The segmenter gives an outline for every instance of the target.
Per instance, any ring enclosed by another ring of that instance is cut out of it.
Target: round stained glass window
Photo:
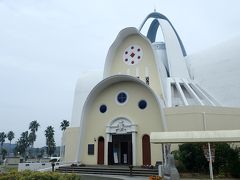
[[[101,113],[105,113],[107,110],[107,106],[105,105],[101,105],[99,109]]]
[[[117,101],[122,104],[123,103],[125,103],[127,99],[127,94],[124,92],[120,92],[117,96]]]
[[[138,104],[138,107],[141,109],[145,109],[147,106],[147,102],[144,100],[140,100]]]

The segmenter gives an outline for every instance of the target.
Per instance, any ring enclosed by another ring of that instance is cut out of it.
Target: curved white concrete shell
[[[240,45],[240,36],[225,41],[220,44],[216,44],[215,46],[194,54],[192,54],[187,57],[191,64],[191,67],[193,71],[195,80],[196,81],[210,93],[224,106],[240,107],[240,73],[239,67],[240,65],[240,53],[239,49]]]
[[[76,84],[74,95],[73,107],[72,112],[71,127],[76,127],[80,126],[80,121],[79,121],[81,116],[82,110],[84,103],[85,102],[87,97],[91,91],[102,79],[102,71],[87,71],[89,72],[85,72],[78,80]]]
[[[149,134],[154,128],[163,131],[165,127],[163,113],[159,99],[149,86],[138,79],[127,75],[116,75],[105,79],[93,88],[84,104],[80,127],[80,143],[79,147],[86,147],[86,148],[79,148],[78,157],[77,159],[88,164],[95,164],[97,160],[96,152],[94,156],[90,156],[92,160],[89,160],[88,153],[87,155],[87,145],[92,143],[95,144],[93,140],[99,138],[100,136],[104,137],[106,146],[105,147],[105,164],[108,164],[107,156],[108,158],[107,149],[107,145],[111,140],[111,136],[119,134],[117,131],[113,131],[113,127],[116,120],[125,119],[122,124],[126,128],[130,124],[129,131],[120,132],[120,134],[130,134],[137,137],[131,137],[133,138],[137,138],[134,142],[132,139],[132,149],[133,153],[132,162],[134,165],[141,164],[141,154],[136,153],[136,149],[141,149],[141,143],[139,142],[144,134]],[[116,96],[121,92],[125,92],[127,95],[127,100],[126,104],[119,104],[116,99]],[[146,109],[140,109],[138,106],[139,101],[144,99],[147,103]],[[99,112],[101,105],[106,105],[107,109],[104,113]],[[97,121],[101,121],[101,126],[96,126]],[[148,126],[150,122],[152,126]],[[146,127],[143,129],[140,127]]]

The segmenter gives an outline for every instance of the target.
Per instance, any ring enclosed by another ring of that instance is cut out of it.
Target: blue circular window
[[[147,102],[144,100],[140,100],[138,104],[138,107],[141,109],[145,109],[147,106]]]
[[[101,113],[105,113],[107,110],[107,106],[105,105],[101,105],[99,109]]]
[[[127,94],[124,92],[120,92],[117,96],[117,101],[122,104],[123,103],[125,103],[127,99]]]

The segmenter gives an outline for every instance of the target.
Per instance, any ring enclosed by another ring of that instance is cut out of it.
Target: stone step
[[[87,166],[83,167],[75,166],[66,166],[62,167],[59,167],[56,171],[64,173],[70,173],[89,174],[93,174],[112,175],[130,175],[130,171],[129,167],[115,167],[109,166],[111,167],[105,166]],[[158,170],[156,169],[147,169],[138,167],[134,167],[132,170],[132,175],[135,176],[145,176],[158,175]]]

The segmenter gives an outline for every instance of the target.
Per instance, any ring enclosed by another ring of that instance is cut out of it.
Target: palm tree
[[[0,133],[0,137],[1,149],[1,153],[2,151],[3,143],[4,143],[7,136],[5,136],[7,135],[3,132]]]
[[[28,131],[26,131],[22,133],[20,137],[16,143],[17,144],[16,149],[16,151],[20,153],[22,156],[26,157],[26,151],[29,146],[29,138]]]
[[[4,147],[1,151],[2,157],[2,159],[5,159],[6,154],[7,156],[7,151]]]
[[[30,132],[28,137],[29,145],[33,148],[34,143],[36,140],[36,134],[34,132]]]
[[[48,126],[45,131],[46,140],[47,150],[47,154],[50,156],[54,153],[56,146],[54,138],[54,130],[52,126]]]
[[[9,131],[7,135],[7,137],[10,143],[9,154],[11,150],[11,142],[15,137],[15,135],[13,131]]]
[[[36,121],[38,120],[35,120],[33,121],[29,124],[29,128],[31,131],[31,133],[29,135],[31,147],[33,148],[34,144],[35,140],[36,142],[36,136],[37,138],[36,133],[38,131],[38,127],[41,125]]]
[[[63,136],[66,129],[70,124],[69,121],[65,120],[62,121],[60,126],[62,131],[63,131],[63,133],[61,141],[60,151],[60,155],[63,156],[64,151],[63,140]]]
[[[29,125],[29,129],[33,132],[37,132],[38,131],[38,127],[41,125],[36,121],[38,120],[36,120],[32,121]]]
[[[68,126],[70,125],[69,121],[65,120],[62,121],[60,126],[62,131],[65,131]]]

